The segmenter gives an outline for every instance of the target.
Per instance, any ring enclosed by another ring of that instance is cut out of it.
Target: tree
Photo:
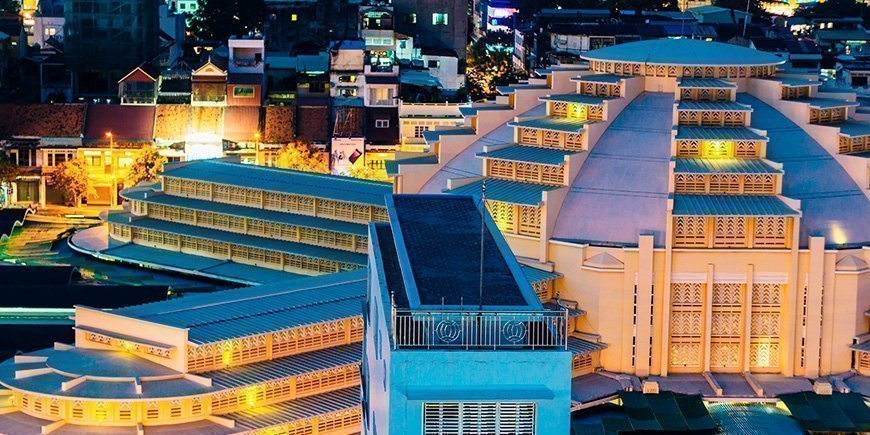
[[[155,180],[162,169],[167,160],[164,156],[160,155],[158,151],[154,147],[149,145],[142,148],[136,156],[129,169],[127,180],[128,184],[132,186],[144,181],[148,181]]]
[[[97,193],[83,161],[79,159],[71,159],[57,166],[54,171],[49,174],[47,183],[61,190],[68,204],[79,207],[84,197],[97,197]]]
[[[466,78],[469,94],[472,100],[492,97],[496,94],[497,88],[517,81],[520,77],[513,72],[511,50],[502,49],[502,41],[500,36],[488,35],[473,43],[468,48]]]
[[[809,18],[820,17],[859,17],[863,20],[870,18],[870,7],[866,3],[853,0],[828,0],[824,2],[819,2],[810,7],[802,7],[796,11],[796,15]]]
[[[318,153],[312,151],[307,145],[298,143],[284,145],[278,152],[276,160],[276,166],[280,168],[319,173],[329,173],[329,166],[326,160]]]
[[[3,186],[8,186],[16,180],[21,169],[7,156],[3,154],[0,154],[0,190],[3,190]],[[3,198],[0,196],[0,206],[3,206]]]
[[[194,34],[200,38],[225,41],[232,35],[245,35],[253,31],[260,31],[263,27],[263,22],[266,15],[264,0],[198,0],[199,7],[192,20],[191,24]]]
[[[348,176],[363,179],[375,181],[389,181],[389,178],[384,170],[378,170],[371,168],[364,164],[360,163],[350,166],[348,172]]]
[[[20,10],[20,2],[15,0],[0,0],[0,14],[5,13],[3,12],[17,15]]]

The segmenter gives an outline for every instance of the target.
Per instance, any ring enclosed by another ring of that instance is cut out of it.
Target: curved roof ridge
[[[784,60],[774,55],[745,47],[724,43],[682,38],[678,39],[666,39],[645,40],[615,45],[591,51],[581,54],[581,58],[588,60],[642,63],[662,65],[700,66],[754,66],[783,64]]]

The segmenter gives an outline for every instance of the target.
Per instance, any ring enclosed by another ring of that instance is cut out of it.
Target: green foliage
[[[80,206],[83,198],[87,196],[92,198],[97,197],[97,193],[83,161],[79,159],[71,159],[57,166],[49,175],[47,180],[48,184],[53,186],[62,192],[68,204],[70,204],[76,207]]]
[[[0,154],[0,185],[14,182],[19,175],[20,169],[7,155]]]
[[[262,30],[264,19],[266,15],[264,0],[198,0],[198,9],[191,23],[193,32],[198,38],[225,41],[232,35],[244,35],[256,30]]]
[[[736,12],[747,12],[747,1],[749,1],[749,12],[752,16],[751,22],[760,22],[759,18],[766,18],[771,15],[761,7],[761,0],[715,0],[713,5],[732,10]],[[738,16],[735,13],[732,18],[736,24]]]
[[[795,15],[809,18],[818,17],[859,17],[863,20],[870,18],[870,6],[863,2],[854,0],[828,0],[824,2],[817,3],[810,7],[801,8],[797,10]]]
[[[304,144],[295,143],[297,144],[288,144],[282,147],[279,151],[276,160],[276,166],[280,168],[319,173],[329,173],[329,167],[327,161],[318,153],[314,152]]]
[[[20,1],[16,0],[0,0],[0,12],[4,12],[12,14],[18,14],[20,10]]]
[[[350,166],[347,175],[356,178],[377,181],[381,181],[385,182],[389,180],[384,169],[379,170],[370,168],[361,162]]]
[[[467,51],[467,64],[466,77],[468,93],[472,100],[476,100],[493,97],[496,93],[496,87],[502,86],[517,82],[521,77],[513,71],[511,50],[500,48],[505,44],[501,37],[488,35],[471,44]]]
[[[158,151],[152,146],[145,146],[139,151],[129,169],[127,180],[128,184],[132,186],[144,181],[151,181],[156,179],[163,166],[166,162],[166,158],[160,155]]]

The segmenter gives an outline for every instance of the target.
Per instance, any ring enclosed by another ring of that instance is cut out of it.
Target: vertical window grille
[[[530,402],[436,402],[424,404],[423,416],[424,420],[424,435],[473,435],[496,434],[500,435],[515,434],[530,435],[535,433],[535,404]]]

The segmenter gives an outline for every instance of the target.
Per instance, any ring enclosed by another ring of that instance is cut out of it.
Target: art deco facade
[[[654,40],[615,46],[586,53],[589,67],[544,70],[524,84],[503,88],[498,100],[464,112],[465,126],[430,130],[425,136],[432,152],[423,158],[396,161],[393,172],[399,192],[482,194],[484,183],[488,207],[515,254],[526,264],[560,273],[554,289],[562,300],[573,300],[586,314],[579,325],[582,332],[599,335],[608,348],[601,351],[599,367],[611,372],[660,377],[672,373],[744,373],[748,383],[759,386],[752,374],[771,373],[812,378],[868,367],[865,342],[868,325],[864,312],[870,304],[870,224],[868,161],[861,145],[870,131],[855,112],[855,95],[819,92],[819,83],[800,77],[776,75],[781,60],[757,51],[729,45],[692,40]]]

